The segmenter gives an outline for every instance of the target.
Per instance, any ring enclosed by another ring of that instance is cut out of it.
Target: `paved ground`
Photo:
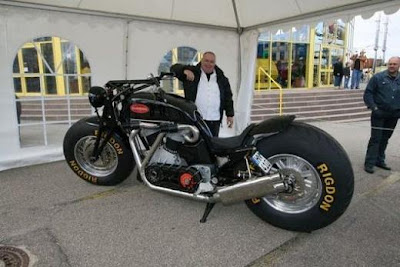
[[[77,178],[64,162],[58,162],[4,171],[0,173],[0,244],[24,247],[37,259],[36,266],[254,266],[400,266],[400,129],[396,130],[389,145],[386,162],[393,167],[393,171],[378,170],[373,176],[362,171],[362,163],[369,134],[369,122],[346,124],[318,122],[313,123],[336,137],[350,155],[355,174],[355,195],[347,211],[338,221],[327,227],[309,234],[286,231],[265,223],[252,214],[243,203],[225,207],[217,204],[209,217],[209,221],[203,225],[199,223],[205,204],[166,195],[152,191],[135,181],[133,175],[120,185],[113,187],[102,187],[91,185]]]

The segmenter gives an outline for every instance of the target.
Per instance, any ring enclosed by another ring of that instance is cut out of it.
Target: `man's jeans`
[[[351,82],[351,89],[355,88],[359,88],[360,78],[361,80],[361,74],[362,70],[360,70],[354,69],[352,73]]]
[[[350,77],[349,76],[345,76],[344,79],[344,88],[347,89],[349,88],[349,79]]]
[[[336,87],[340,87],[341,85],[342,77],[344,76],[334,76],[334,86]]]
[[[385,163],[385,152],[389,139],[392,135],[397,123],[400,112],[388,112],[380,110],[372,111],[371,118],[371,136],[368,145],[365,161],[365,165],[374,166],[377,164]]]

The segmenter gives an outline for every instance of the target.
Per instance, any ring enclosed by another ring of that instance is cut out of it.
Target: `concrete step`
[[[326,110],[337,110],[353,108],[356,109],[365,110],[366,108],[364,103],[362,102],[351,102],[349,103],[345,103],[325,105],[321,105],[299,106],[289,106],[289,107],[285,105],[283,107],[283,111],[291,113],[296,112],[318,112]],[[268,107],[259,108],[261,107],[254,108],[254,104],[251,114],[254,115],[273,113],[275,113],[279,112],[279,107],[280,106],[276,105]]]
[[[69,100],[65,98],[56,98],[54,99],[50,98],[46,98],[42,103],[42,99],[33,97],[26,97],[24,98],[20,98],[21,108],[21,121],[42,121],[43,119],[42,115],[43,107],[44,105],[45,119],[48,121],[63,121],[68,120],[68,100],[69,102],[70,112],[72,120],[75,120],[92,115],[92,109],[87,97],[71,97]]]
[[[314,89],[310,90],[304,89],[303,90],[294,89],[292,90],[283,90],[283,115],[296,115],[298,121],[317,121],[321,120],[347,122],[365,120],[369,120],[370,116],[370,112],[365,106],[363,99],[364,90],[324,89]],[[258,122],[279,114],[279,90],[270,90],[267,92],[254,92],[251,116],[251,122]]]
[[[42,110],[40,109],[22,109],[21,112],[21,116],[38,115],[42,115]],[[45,109],[45,114],[48,115],[52,114],[57,115],[61,115],[68,114],[68,110],[66,109]],[[75,109],[71,108],[70,111],[71,114],[91,114],[92,111],[89,107],[89,109]]]
[[[333,109],[327,110],[322,110],[317,112],[313,111],[305,111],[295,112],[297,111],[292,112],[286,111],[284,109],[283,114],[286,115],[294,115],[303,117],[322,116],[328,116],[340,114],[362,113],[366,112],[366,114],[370,114],[370,111],[365,108],[360,108],[356,107],[356,108]],[[274,115],[278,115],[278,112],[274,113],[271,112],[270,114],[265,113],[263,114],[257,114],[251,115],[252,118],[256,118],[265,116]]]
[[[354,100],[362,100],[363,98],[363,94],[334,94],[330,95],[326,95],[318,96],[314,95],[308,96],[303,96],[283,95],[282,99],[284,103],[291,102],[315,102],[319,101],[336,100],[340,101],[341,100],[353,99]],[[279,96],[271,96],[267,98],[263,97],[253,98],[253,102],[256,103],[270,103],[279,102]]]
[[[332,100],[327,100],[311,102],[307,101],[303,102],[283,102],[283,107],[285,108],[298,107],[304,107],[321,106],[325,106],[328,108],[331,106],[336,106],[340,107],[340,105],[350,105],[354,104],[355,105],[359,104],[365,106],[364,102],[360,100],[345,99],[337,100],[338,99],[334,99]],[[252,105],[252,109],[267,109],[279,107],[279,102],[275,102],[273,103],[255,103]]]
[[[291,94],[287,93],[282,95],[282,98],[287,99],[302,99],[300,98],[307,99],[319,99],[328,98],[332,96],[335,96],[339,98],[362,98],[364,94],[360,93],[356,94],[348,92],[340,93],[332,92],[334,93],[324,94],[317,94],[313,93],[305,94]],[[280,95],[278,94],[274,94],[256,95],[257,94],[253,95],[253,99],[279,99]]]
[[[62,109],[66,110],[68,109],[68,105],[67,103],[59,104],[52,103],[50,104],[45,104],[44,106],[46,110],[50,109],[53,110],[58,109]],[[31,110],[36,109],[41,110],[43,105],[39,104],[24,103],[21,107],[22,110]],[[91,105],[87,103],[71,103],[70,105],[71,109],[78,109],[83,108],[83,109],[87,108],[91,108]]]
[[[46,101],[58,102],[56,101],[66,101],[69,99],[70,101],[83,102],[88,102],[88,97],[86,96],[72,96],[68,98],[65,96],[59,96],[55,97],[47,96],[43,99],[46,103]],[[35,101],[39,102],[43,100],[42,99],[41,97],[20,97],[17,99],[21,102],[31,101]]]
[[[363,94],[365,90],[359,90],[337,89],[318,89],[312,88],[314,89],[297,89],[289,90],[285,89],[282,91],[283,95],[293,95],[297,96],[308,95],[319,95],[319,96],[335,94],[348,94],[346,95],[353,94]],[[259,91],[255,90],[254,95],[254,97],[267,97],[270,95],[279,95],[281,91],[277,90]]]
[[[64,115],[48,114],[45,117],[47,122],[48,121],[67,121],[68,119],[68,114]],[[43,121],[43,119],[42,115],[33,115],[29,114],[31,115],[21,116],[21,123],[24,123],[24,121]],[[77,120],[88,116],[91,114],[71,114],[71,120]]]
[[[349,113],[337,114],[332,114],[328,116],[324,115],[323,116],[319,116],[314,114],[309,116],[305,116],[304,114],[289,113],[285,113],[282,115],[296,115],[296,120],[299,121],[311,122],[312,121],[362,121],[369,120],[370,116],[370,112],[366,110],[366,112]],[[251,117],[251,122],[256,123],[260,122],[266,119],[276,116],[278,114],[270,114],[272,115],[256,116],[258,117],[252,116]]]

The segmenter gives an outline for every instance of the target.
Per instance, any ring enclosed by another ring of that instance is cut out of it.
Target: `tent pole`
[[[124,66],[125,76],[125,80],[129,79],[128,78],[127,75],[128,75],[128,71],[129,53],[129,26],[132,21],[133,20],[130,20],[126,22],[125,36],[123,41],[124,45],[124,54],[125,62]]]
[[[241,66],[242,62],[241,57],[241,34],[242,36],[243,29],[240,24],[239,16],[238,15],[237,8],[235,0],[232,0],[232,5],[235,16],[237,26],[238,42],[238,75],[236,91],[237,95],[240,88],[241,80]]]

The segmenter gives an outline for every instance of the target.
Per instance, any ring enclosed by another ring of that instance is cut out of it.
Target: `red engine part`
[[[193,189],[197,183],[196,182],[193,175],[189,173],[182,173],[179,180],[180,181],[180,185],[184,188],[191,189]]]

